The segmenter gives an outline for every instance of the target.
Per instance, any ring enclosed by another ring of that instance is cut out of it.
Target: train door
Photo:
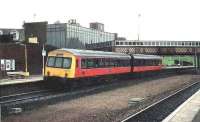
[[[130,61],[131,67],[131,72],[135,71],[134,70],[134,56],[131,56],[131,61],[130,59],[131,63]]]

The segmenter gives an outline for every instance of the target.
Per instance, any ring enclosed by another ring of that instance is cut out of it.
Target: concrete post
[[[197,66],[200,71],[200,54],[197,54]]]

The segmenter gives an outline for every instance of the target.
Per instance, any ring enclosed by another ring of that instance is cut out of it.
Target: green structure
[[[168,66],[180,66],[178,65],[185,66],[190,66],[194,65],[194,56],[183,56],[179,55],[181,56],[164,56],[163,59],[163,65]]]

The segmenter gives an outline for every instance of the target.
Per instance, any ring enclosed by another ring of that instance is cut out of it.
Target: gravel
[[[108,121],[119,121],[126,116],[130,115],[130,113],[135,112],[142,108],[163,97],[168,94],[177,90],[184,86],[192,83],[200,79],[200,76],[196,75],[181,75],[177,76],[171,76],[166,78],[150,80],[147,82],[142,82],[135,84],[134,81],[131,82],[126,86],[110,90],[100,92],[100,93],[90,95],[70,100],[51,105],[47,105],[36,109],[19,114],[10,116],[4,119],[3,122],[60,122],[64,122],[68,121],[77,122],[91,122],[95,121],[99,122]],[[128,105],[129,101],[133,98],[145,98],[142,102],[135,106]]]

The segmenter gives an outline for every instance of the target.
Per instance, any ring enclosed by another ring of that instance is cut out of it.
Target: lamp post
[[[25,69],[24,76],[29,76],[28,68],[26,67],[28,67],[27,58],[27,48],[26,44],[19,44],[24,46],[24,52],[25,60],[24,58],[25,65]]]
[[[26,73],[28,69],[27,68],[27,48],[26,44],[24,45],[25,49],[25,71]]]
[[[42,54],[43,59],[41,60],[43,60],[42,67],[42,74],[44,77],[45,71],[45,65],[44,58],[46,55],[46,51],[44,47],[44,43],[43,45]]]
[[[138,25],[137,32],[138,42],[140,39],[140,20],[141,14],[139,12],[138,17]]]
[[[198,70],[198,65],[197,67],[198,63],[197,52],[196,46],[194,49],[195,56],[194,57],[195,69],[197,73]]]

